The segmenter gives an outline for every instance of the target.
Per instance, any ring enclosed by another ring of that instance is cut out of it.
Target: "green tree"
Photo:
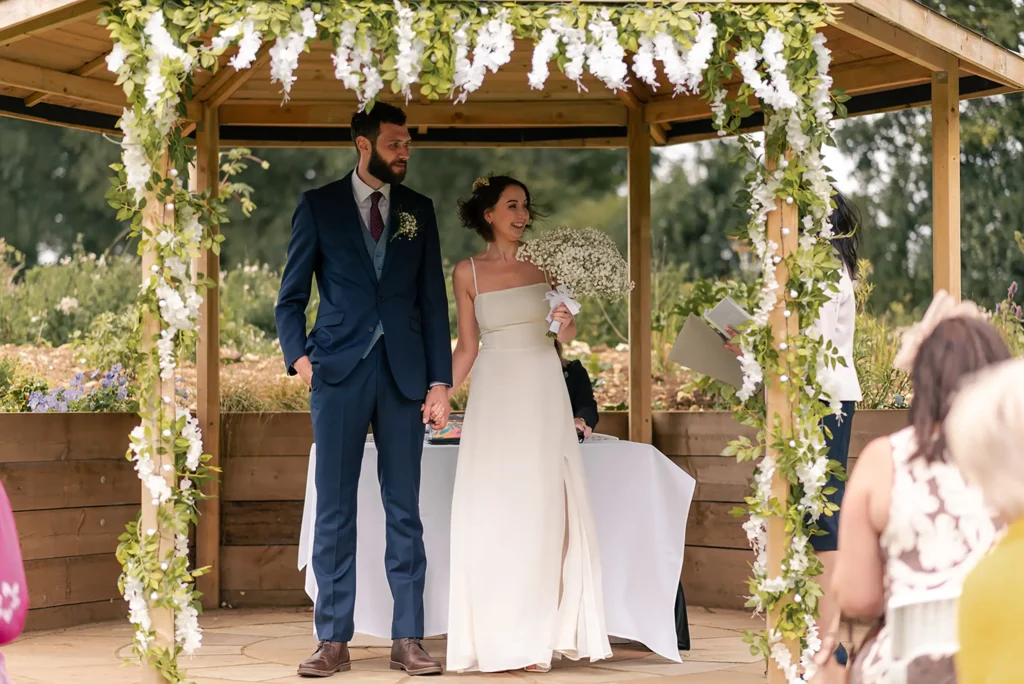
[[[932,288],[932,224],[930,110],[920,109],[847,122],[838,133],[839,147],[855,161],[855,176],[864,189],[858,201],[865,216],[864,255],[873,262],[875,287],[871,300],[874,306],[884,308],[896,301],[918,308],[930,299]],[[1024,178],[1013,172],[1021,167],[1024,150],[1024,97],[1018,94],[971,101],[961,106],[961,233],[964,295],[991,307],[1002,298],[1010,281],[1024,279],[1024,257],[1012,247],[1014,231],[1024,228]],[[1024,28],[1024,18],[1013,0],[987,0],[983,4],[966,0],[921,0],[926,5],[1016,51]]]

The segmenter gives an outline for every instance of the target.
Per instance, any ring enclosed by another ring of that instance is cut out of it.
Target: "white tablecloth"
[[[601,552],[606,619],[610,635],[643,643],[651,650],[671,660],[680,661],[673,613],[683,559],[687,518],[695,485],[694,479],[650,445],[621,441],[585,442],[582,451]],[[449,587],[450,514],[458,446],[424,445],[420,506],[427,560],[424,602],[426,637],[446,634]],[[356,632],[383,638],[390,638],[393,605],[385,569],[385,517],[377,480],[376,451],[372,442],[366,444],[358,494],[355,623]],[[297,568],[306,568],[305,591],[315,603],[317,588],[311,562],[316,500],[314,444],[310,454]]]

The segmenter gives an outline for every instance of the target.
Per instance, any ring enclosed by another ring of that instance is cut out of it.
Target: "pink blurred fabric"
[[[0,645],[9,643],[19,636],[24,626],[28,608],[28,593],[18,534],[11,505],[2,483],[0,483]],[[0,655],[0,684],[6,684],[3,673],[3,661]]]

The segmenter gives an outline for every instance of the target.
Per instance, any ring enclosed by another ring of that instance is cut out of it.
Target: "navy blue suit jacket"
[[[392,185],[389,212],[389,240],[379,283],[362,236],[362,229],[350,174],[343,179],[301,194],[292,222],[292,233],[275,313],[276,324],[289,375],[295,373],[293,362],[307,354],[319,379],[328,383],[341,383],[365,354],[378,322],[382,322],[387,358],[399,390],[409,399],[423,399],[431,383],[452,384],[450,327],[436,216],[431,199],[400,185]],[[321,299],[315,324],[307,337],[305,313],[314,274]],[[413,215],[419,227],[415,237],[397,236],[400,213]]]

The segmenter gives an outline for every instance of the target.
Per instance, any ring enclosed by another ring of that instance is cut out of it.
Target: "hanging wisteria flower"
[[[469,59],[468,24],[462,25],[453,36],[456,46],[454,81],[454,88],[462,90],[455,98],[456,103],[464,102],[470,92],[476,91],[482,84],[487,71],[494,72],[510,61],[514,46],[513,27],[509,21],[508,9],[503,8],[485,24],[476,37],[476,42],[472,54],[472,60]]]
[[[108,70],[113,73],[118,73],[125,64],[127,53],[122,43],[116,41],[113,47],[105,59]]]
[[[262,35],[256,30],[254,22],[250,19],[247,19],[242,22],[242,35],[237,52],[231,59],[229,64],[238,71],[250,68],[256,58],[263,41]]]
[[[287,102],[290,98],[290,91],[296,79],[294,72],[298,67],[299,56],[304,51],[307,40],[315,38],[317,34],[317,22],[321,19],[321,15],[315,15],[312,9],[306,8],[300,11],[300,17],[302,28],[301,32],[291,30],[284,38],[278,38],[270,51],[271,65],[271,81],[275,83],[282,83],[283,100]]]
[[[625,90],[627,86],[628,68],[625,62],[625,50],[620,43],[618,28],[611,20],[611,11],[607,8],[602,8],[598,15],[599,19],[589,22],[588,29],[596,41],[587,46],[587,63],[590,73],[606,84],[612,91]]]
[[[416,83],[419,77],[425,44],[419,37],[414,29],[413,24],[415,17],[415,11],[397,0],[395,0],[395,8],[398,20],[395,30],[398,40],[398,53],[395,58],[396,64],[396,81],[407,103],[412,96],[412,85]]]
[[[536,43],[532,56],[532,68],[528,76],[528,81],[531,88],[542,90],[550,74],[548,64],[558,51],[558,45],[560,38],[559,29],[562,23],[560,18],[552,18],[550,28],[545,28],[541,33],[541,39]]]
[[[638,43],[638,48],[633,57],[633,70],[637,77],[646,84],[654,89],[658,88],[657,69],[655,63],[655,48],[653,40],[647,36],[640,36]]]

